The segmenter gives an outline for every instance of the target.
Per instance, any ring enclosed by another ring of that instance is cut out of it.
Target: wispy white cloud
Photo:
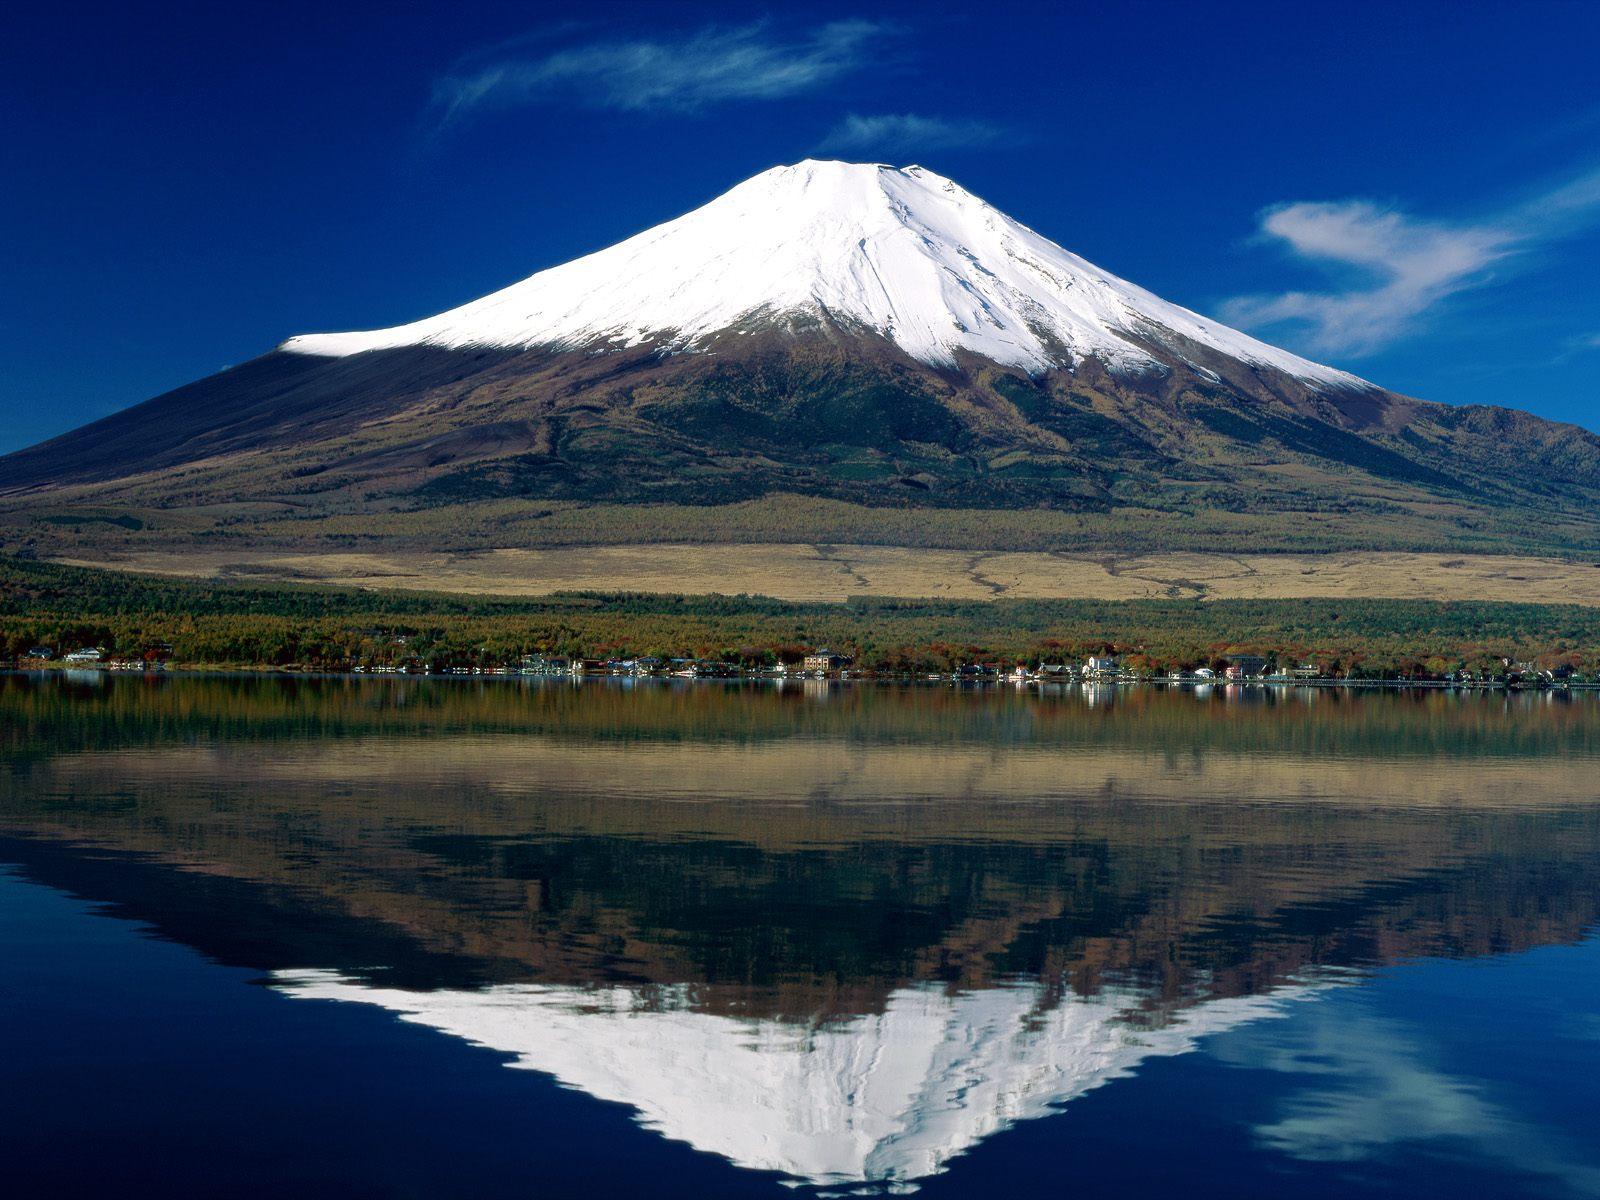
[[[484,107],[565,101],[588,107],[634,112],[661,110],[689,112],[732,101],[777,99],[813,90],[870,64],[895,35],[894,27],[881,22],[850,20],[829,23],[798,35],[783,37],[767,22],[734,27],[710,27],[677,37],[589,42],[529,54],[530,46],[509,45],[437,81],[433,103],[442,126]]]
[[[860,115],[852,113],[830,132],[818,149],[825,153],[881,153],[889,155],[917,154],[933,150],[983,146],[1013,140],[1012,134],[1003,127],[978,119],[951,119],[913,114]]]
[[[1255,328],[1284,326],[1299,330],[1310,350],[1356,355],[1374,352],[1414,332],[1424,316],[1449,297],[1494,281],[1534,247],[1569,235],[1600,215],[1600,174],[1599,170],[1579,177],[1487,218],[1466,222],[1428,221],[1367,200],[1292,203],[1271,207],[1261,215],[1260,236],[1335,274],[1340,285],[1327,290],[1239,296],[1224,303],[1222,316],[1233,323]]]
[[[1287,324],[1302,326],[1311,349],[1324,352],[1359,354],[1376,351],[1409,331],[1416,319],[1446,297],[1490,279],[1490,267],[1511,252],[1517,240],[1511,231],[1493,226],[1452,226],[1421,221],[1365,201],[1324,203],[1298,203],[1276,207],[1263,214],[1261,232],[1307,260],[1360,271],[1363,278],[1347,289],[1321,292],[1293,291],[1280,294],[1234,297],[1223,306],[1224,319],[1251,328]]]
[[[1560,366],[1570,362],[1574,357],[1586,356],[1600,349],[1600,332],[1592,332],[1569,337],[1563,343],[1558,353],[1536,365],[1545,366]],[[1597,1019],[1597,1029],[1600,1029],[1600,1019]]]

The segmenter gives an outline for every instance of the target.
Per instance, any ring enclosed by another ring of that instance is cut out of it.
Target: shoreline
[[[967,691],[1033,691],[1043,695],[1148,688],[1216,693],[1255,691],[1280,693],[1299,690],[1445,691],[1467,693],[1600,693],[1600,682],[1555,683],[1473,682],[1420,679],[1252,678],[1237,680],[1169,677],[1050,680],[1001,677],[962,678],[948,672],[935,675],[859,672],[825,675],[755,671],[731,675],[706,675],[601,673],[559,674],[513,670],[447,671],[298,669],[271,665],[222,665],[184,664],[143,670],[99,664],[0,664],[0,676],[71,677],[73,682],[119,678],[146,680],[172,678],[216,678],[467,683],[476,682],[535,684],[542,686],[735,686],[762,685],[826,687],[889,686],[924,689],[944,688]]]

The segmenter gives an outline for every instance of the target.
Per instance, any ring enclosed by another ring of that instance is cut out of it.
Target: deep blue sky
[[[405,3],[12,6],[0,45],[0,450],[19,447],[264,351],[293,332],[385,326],[439,311],[679,214],[765,167],[814,155],[929,165],[1066,246],[1160,294],[1407,393],[1450,402],[1501,403],[1600,427],[1600,3],[1003,4],[868,3],[793,5],[607,3],[584,5]]]

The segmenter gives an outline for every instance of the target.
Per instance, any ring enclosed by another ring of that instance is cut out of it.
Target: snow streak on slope
[[[956,993],[926,987],[892,992],[883,1012],[820,1024],[737,1018],[693,1010],[688,988],[598,988],[510,985],[475,991],[416,992],[365,987],[323,971],[279,971],[273,985],[295,997],[373,1003],[418,1024],[515,1056],[511,1066],[542,1071],[595,1097],[631,1105],[647,1127],[752,1170],[776,1171],[815,1185],[872,1182],[905,1192],[983,1139],[1019,1121],[1044,1116],[1069,1100],[1132,1071],[1147,1057],[1186,1054],[1200,1037],[1283,1013],[1286,1002],[1315,993],[1312,986],[1286,988],[1268,996],[1210,1000],[1179,1011],[1161,1029],[1138,1028],[1125,1019],[1144,1007],[1138,994],[1115,991],[1048,1002],[1038,984]]]
[[[301,335],[283,344],[288,351],[333,356],[414,345],[575,348],[655,342],[678,348],[706,347],[706,339],[763,322],[822,317],[878,332],[921,361],[948,366],[958,350],[1032,371],[1094,357],[1116,370],[1149,370],[1156,361],[1126,334],[1165,344],[1175,334],[1247,363],[1269,366],[1318,385],[1365,388],[1363,380],[1267,345],[1116,278],[1006,216],[951,181],[923,168],[807,161],[763,172],[695,211],[592,255],[550,269],[457,309],[412,324],[371,332]]]

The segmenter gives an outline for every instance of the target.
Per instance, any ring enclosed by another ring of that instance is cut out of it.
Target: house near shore
[[[607,660],[606,669],[608,674],[627,676],[646,676],[656,673],[662,669],[662,661],[659,657],[645,656],[635,658]]]
[[[1224,672],[1225,677],[1231,681],[1259,678],[1266,672],[1267,660],[1264,656],[1245,654],[1237,654],[1228,656],[1228,664]]]
[[[998,665],[991,663],[983,664],[964,664],[957,667],[954,673],[954,679],[958,682],[981,682],[998,679],[1002,673]]]
[[[1119,661],[1114,655],[1091,655],[1087,660],[1085,672],[1088,677],[1102,679],[1115,676],[1119,673],[1120,665]]]
[[[67,654],[63,661],[70,664],[82,664],[101,663],[105,658],[106,652],[103,647],[94,647],[75,650]]]
[[[743,673],[737,664],[713,660],[673,659],[671,663],[671,674],[676,677],[689,678],[735,678]]]
[[[803,658],[803,670],[808,674],[828,674],[848,668],[853,660],[850,656],[836,653],[825,648],[812,651]]]
[[[1048,663],[1041,661],[1035,666],[1031,667],[1019,662],[1008,675],[1013,682],[1068,682],[1075,678],[1074,668],[1064,663]]]
[[[573,660],[565,656],[553,655],[528,655],[521,660],[520,673],[524,675],[547,676],[559,676],[571,673]]]

